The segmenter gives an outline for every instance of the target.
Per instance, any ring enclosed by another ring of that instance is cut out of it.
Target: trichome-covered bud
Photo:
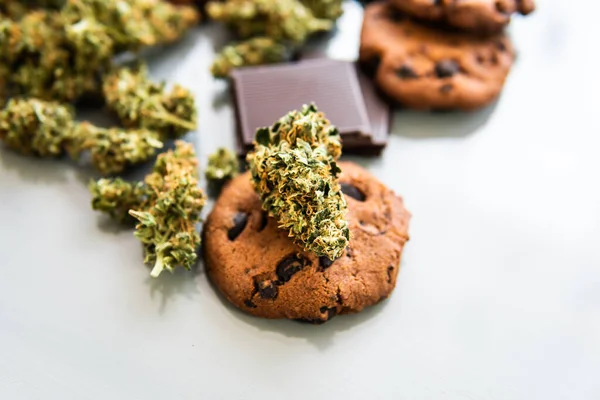
[[[208,180],[213,181],[223,181],[232,179],[239,174],[239,162],[236,154],[231,150],[224,148],[219,148],[217,151],[209,156],[208,166],[205,173]]]
[[[109,68],[115,53],[114,45],[114,41],[109,34],[106,26],[102,24],[92,17],[88,17],[81,19],[74,23],[65,25],[65,29],[66,39],[71,48],[72,58],[72,66],[77,71],[95,70],[99,73]]]
[[[200,213],[205,202],[205,195],[198,186],[198,162],[192,145],[178,140],[175,149],[159,155],[152,173],[146,177],[145,184],[153,195],[148,202],[148,206],[138,210],[131,210],[129,214],[139,221],[136,227],[136,235],[144,245],[146,255],[145,262],[154,264],[151,275],[156,278],[165,269],[171,271],[179,265],[190,270],[197,258],[197,249],[200,244],[200,237],[196,229],[196,225],[200,220]]]
[[[143,47],[152,46],[172,42],[178,39],[188,30],[198,22],[200,14],[191,6],[177,6],[161,0],[67,0],[61,12],[69,22],[75,22],[88,18],[94,18],[100,23],[106,26],[107,31],[115,43],[115,47],[118,52],[127,51],[136,51]]]
[[[163,143],[155,132],[143,129],[99,128],[88,122],[84,122],[76,124],[71,141],[68,146],[69,153],[73,159],[77,160],[84,154],[89,154],[93,166],[100,172],[107,175],[119,173],[123,171],[129,166],[142,163],[149,160],[156,154],[157,150],[163,148]]]
[[[73,111],[71,107],[54,102],[46,102],[34,99],[20,99],[16,98],[9,101],[0,113],[0,139],[8,147],[23,154],[44,157],[56,157],[62,155],[64,144],[70,140],[73,128]]]
[[[343,13],[343,4],[344,0],[301,0],[302,3],[311,10],[315,17],[320,18],[326,19],[334,21],[338,19]]]
[[[12,94],[20,94],[47,100],[70,101],[79,97],[85,93],[98,91],[97,75],[98,71],[93,63],[89,63],[83,68],[77,68],[73,49],[74,45],[67,37],[67,25],[59,12],[44,10],[29,12],[20,21],[6,24],[0,35],[0,62],[8,67],[11,72],[7,83]]]
[[[207,12],[210,17],[218,21],[225,22],[237,32],[241,37],[246,38],[259,35],[263,35],[278,41],[290,41],[296,43],[304,43],[309,35],[321,31],[330,31],[334,25],[330,20],[316,18],[311,11],[298,0],[227,0],[223,2],[214,1],[207,3]]]
[[[211,72],[214,77],[219,78],[227,78],[232,69],[247,66],[252,66],[277,63],[285,61],[290,58],[290,53],[284,45],[268,37],[258,37],[226,46],[217,56],[211,67]]]
[[[248,157],[254,187],[261,199],[265,210],[272,216],[278,219],[280,228],[285,229],[298,244],[320,256],[327,256],[332,260],[340,256],[349,242],[349,230],[345,215],[347,208],[337,176],[341,171],[336,162],[341,153],[340,137],[337,130],[314,105],[304,106],[301,111],[292,111],[269,128],[262,128],[257,131],[254,151]]]
[[[114,57],[120,53],[139,50],[144,47],[171,42],[179,38],[198,21],[198,13],[193,7],[183,6],[179,7],[160,0],[65,0],[63,6],[57,10],[42,9],[26,12],[18,21],[0,17],[0,66],[0,83],[4,84],[0,91],[3,96],[14,95],[25,95],[46,100],[74,101],[87,94],[98,94],[100,90],[100,78],[109,68]]]
[[[92,195],[92,209],[103,212],[109,215],[120,223],[134,221],[133,217],[129,216],[129,210],[137,210],[142,209],[145,203],[152,194],[148,192],[148,188],[141,182],[129,182],[125,181],[120,178],[114,179],[101,179],[97,181],[93,181],[89,184],[89,188]]]
[[[149,79],[146,66],[143,65],[136,69],[120,68],[113,71],[104,78],[103,87],[104,97],[109,108],[114,111],[124,125],[130,127],[148,129],[158,132],[163,139],[179,137],[196,128],[197,113],[193,96],[189,91],[175,84],[170,93],[166,91],[164,83],[155,83]]]

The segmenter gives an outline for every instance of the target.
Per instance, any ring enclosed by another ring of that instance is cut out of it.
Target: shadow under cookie
[[[204,254],[208,276],[230,302],[242,310],[259,317],[296,319],[316,323],[324,322],[336,315],[358,312],[387,298],[395,287],[403,246],[408,240],[409,212],[404,208],[402,200],[367,171],[352,163],[342,162],[342,190],[346,196],[348,207],[347,218],[351,234],[350,244],[341,257],[334,261],[307,252],[295,244],[285,231],[278,229],[276,220],[267,217],[251,185],[249,172],[239,176],[226,186],[204,226]]]

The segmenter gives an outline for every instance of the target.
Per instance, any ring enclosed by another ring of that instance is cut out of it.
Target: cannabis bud
[[[278,219],[280,228],[285,229],[296,242],[319,256],[326,256],[333,260],[339,256],[347,246],[350,234],[345,215],[347,208],[337,176],[341,171],[336,162],[341,154],[340,136],[337,130],[314,105],[303,107],[301,111],[292,111],[268,128],[262,128],[257,131],[254,152],[248,155],[253,184],[263,203],[263,208],[272,216]]]
[[[92,194],[92,208],[97,211],[105,212],[114,219],[121,223],[135,220],[129,214],[129,210],[134,209],[142,209],[146,201],[152,194],[148,192],[148,188],[141,182],[130,183],[125,181],[120,178],[114,179],[101,179],[97,181],[92,181],[89,185],[89,189]]]
[[[252,66],[277,63],[285,61],[290,58],[289,52],[285,46],[268,37],[258,37],[226,46],[219,54],[211,66],[211,72],[214,77],[219,78],[226,78],[232,69],[247,66]]]
[[[199,17],[198,13],[192,6],[175,6],[161,0],[67,0],[61,12],[69,22],[73,23],[83,19],[92,18],[106,26],[106,30],[113,40],[117,52],[130,51],[136,51],[143,47],[151,46],[173,42],[182,36],[188,29],[197,24]]]
[[[66,152],[76,161],[84,154],[89,154],[93,166],[104,175],[122,172],[128,166],[144,162],[154,156],[163,145],[154,131],[142,129],[99,128],[88,122],[75,122],[72,108],[55,102],[49,102],[36,99],[10,99],[0,114],[0,139],[10,148],[23,154],[44,157],[57,157]]]
[[[200,213],[205,203],[205,195],[198,186],[198,162],[192,145],[178,140],[175,150],[159,155],[152,173],[146,177],[145,182],[152,196],[148,201],[148,206],[138,210],[130,210],[129,214],[138,220],[135,234],[144,245],[146,255],[145,262],[155,264],[150,275],[156,278],[165,268],[171,272],[175,267],[182,266],[187,269],[191,268],[197,258],[196,251],[200,244],[200,237],[196,229],[196,225],[200,220]]]
[[[230,26],[243,38],[262,35],[269,37],[277,41],[290,41],[296,43],[304,43],[309,35],[321,31],[328,31],[333,28],[333,24],[330,20],[316,18],[311,11],[298,0],[227,0],[223,2],[212,1],[207,4],[207,12],[210,17],[218,21],[225,22]]]
[[[130,222],[129,217],[137,222],[135,235],[139,238],[145,248],[145,262],[155,264],[150,275],[156,278],[165,268],[171,272],[179,265],[190,270],[197,258],[197,249],[200,244],[200,237],[195,227],[200,220],[200,213],[205,203],[205,195],[198,186],[198,162],[192,145],[178,140],[175,149],[159,155],[152,171],[143,182],[126,182],[119,178],[111,180],[103,179],[90,183],[89,188],[92,195],[92,208],[105,213],[120,222]]]
[[[74,125],[72,108],[55,102],[45,102],[34,99],[27,100],[19,99],[11,99],[0,113],[0,139],[8,147],[23,154],[44,157],[54,157],[61,156],[64,151],[63,145],[70,140]]]
[[[310,9],[313,13],[315,17],[320,18],[326,19],[334,21],[338,19],[343,13],[343,4],[344,0],[301,0],[304,5]]]
[[[129,166],[142,163],[149,160],[156,154],[157,150],[163,148],[163,142],[159,140],[158,135],[154,132],[146,129],[128,130],[117,128],[106,129],[97,127],[88,122],[76,123],[71,142],[67,147],[70,156],[75,160],[80,159],[81,155],[89,153],[92,165],[100,172],[105,175],[114,174],[124,171]]]
[[[140,50],[143,46],[150,46],[174,41],[198,21],[198,13],[194,8],[185,6],[178,7],[159,0],[66,0],[60,1],[27,2],[36,5],[63,5],[55,10],[45,9],[31,9],[30,4],[18,6],[0,4],[0,10],[7,10],[19,19],[11,20],[0,16],[0,81],[2,95],[21,94],[46,100],[73,101],[88,93],[95,94],[100,90],[99,77],[109,69],[115,56],[123,52]]]
[[[239,162],[236,154],[232,151],[225,148],[219,148],[216,152],[209,156],[208,166],[205,174],[208,180],[215,181],[221,181],[230,180],[239,174]]]
[[[162,139],[182,137],[188,131],[196,129],[197,113],[193,96],[189,91],[177,85],[168,93],[165,89],[165,83],[155,83],[149,80],[147,67],[143,65],[136,69],[119,68],[104,77],[103,90],[105,100],[109,108],[117,114],[123,124],[128,127],[152,130],[160,133]]]

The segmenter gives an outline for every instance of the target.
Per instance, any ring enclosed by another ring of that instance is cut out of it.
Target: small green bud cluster
[[[178,7],[160,0],[65,0],[63,6],[56,10],[42,9],[31,10],[27,7],[3,6],[0,10],[10,10],[9,15],[19,17],[12,20],[0,14],[0,83],[2,87],[0,94],[4,99],[10,95],[25,95],[42,99],[72,102],[86,94],[100,92],[100,76],[110,69],[114,57],[118,54],[129,51],[137,51],[143,47],[172,42],[180,37],[198,21],[198,13],[194,8],[185,6]]]
[[[232,69],[240,67],[262,65],[283,62],[290,58],[290,53],[286,46],[268,37],[256,37],[243,41],[234,43],[226,46],[217,56],[211,67],[211,72],[214,77],[219,78],[227,78]]]
[[[145,263],[155,264],[150,275],[157,278],[164,269],[172,272],[178,265],[190,270],[197,258],[197,250],[200,244],[200,237],[195,227],[200,221],[200,213],[206,201],[204,193],[198,186],[198,162],[192,145],[178,140],[175,149],[159,155],[152,172],[146,176],[144,182],[129,183],[120,179],[110,180],[100,180],[90,184],[93,208],[106,213],[118,221],[127,221],[127,214],[138,221],[135,234],[145,247]]]
[[[236,154],[231,150],[224,148],[219,148],[216,152],[210,155],[207,168],[205,174],[207,179],[211,181],[224,182],[222,181],[230,180],[239,174],[240,165]]]
[[[333,28],[335,19],[342,14],[341,0],[325,0],[326,6],[317,0],[226,0],[224,1],[210,1],[207,5],[207,13],[211,18],[226,24],[245,40],[225,47],[217,57],[211,68],[212,74],[218,78],[225,78],[233,68],[282,62],[290,59],[292,53],[291,48],[304,44],[311,35],[318,32],[328,31]]]
[[[241,37],[246,38],[259,35],[267,36],[278,41],[290,41],[296,43],[304,43],[309,35],[321,31],[327,31],[333,28],[331,21],[316,18],[309,9],[298,0],[227,0],[223,2],[208,2],[207,7],[208,15],[215,20],[224,22],[234,29]]]
[[[343,13],[343,4],[344,0],[301,0],[304,5],[310,9],[313,13],[315,17],[334,21],[338,19]]]
[[[88,122],[75,122],[72,108],[56,102],[49,102],[37,99],[22,99],[14,98],[9,101],[0,113],[0,139],[7,147],[23,154],[44,157],[58,157],[67,152],[75,161],[85,154],[90,155],[92,165],[103,174],[121,173],[127,166],[144,162],[151,158],[163,145],[155,132],[144,129],[127,130],[118,128],[99,128]]]
[[[165,83],[156,83],[149,80],[147,68],[144,64],[135,69],[125,68],[119,68],[106,75],[103,82],[103,94],[108,107],[118,116],[122,124],[126,127],[151,130],[160,134],[163,139],[172,138],[179,138],[189,131],[196,129],[197,114],[194,99],[191,93],[179,85],[175,85],[169,94],[165,89]]]
[[[289,113],[269,128],[262,128],[257,131],[254,152],[248,155],[248,159],[254,187],[261,199],[265,210],[279,221],[279,227],[287,231],[299,245],[319,256],[326,256],[333,260],[339,256],[348,245],[350,234],[345,216],[347,206],[340,187],[338,176],[341,171],[336,162],[341,154],[340,136],[337,130],[313,104]]]

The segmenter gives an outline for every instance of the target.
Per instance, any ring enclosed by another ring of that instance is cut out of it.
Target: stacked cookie
[[[533,0],[475,0],[467,1],[445,0],[390,0],[366,5],[361,37],[360,62],[366,72],[371,75],[381,91],[393,101],[403,106],[416,109],[447,110],[472,110],[480,108],[494,101],[500,93],[515,58],[515,53],[511,42],[504,32],[513,14],[518,13],[525,15],[533,11],[535,7]]]

